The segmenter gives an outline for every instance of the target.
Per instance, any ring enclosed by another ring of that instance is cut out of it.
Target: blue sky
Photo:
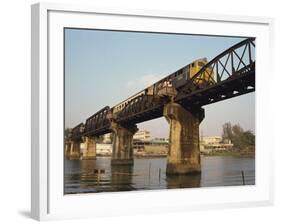
[[[85,120],[104,106],[113,106],[149,85],[166,76],[196,59],[206,57],[210,60],[224,50],[243,39],[244,38],[204,36],[127,32],[71,29],[65,29],[65,127],[72,127]],[[200,132],[204,135],[221,135],[222,129],[222,124],[229,121],[233,123],[240,123],[243,128],[247,130],[255,130],[255,93],[251,93],[246,95],[213,104],[205,107],[205,118],[200,127]],[[154,137],[168,137],[168,124],[164,118],[159,118],[154,120],[138,124],[139,129],[146,129],[150,131]]]

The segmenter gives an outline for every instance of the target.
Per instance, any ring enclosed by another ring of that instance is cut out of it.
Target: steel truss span
[[[114,112],[114,107],[106,106],[86,120],[85,124],[81,123],[72,129],[69,138],[73,140],[82,139],[83,136],[97,136],[112,132],[110,124],[114,121],[122,125],[128,126],[153,119],[158,118],[163,116],[163,106],[171,101],[178,103],[188,110],[197,110],[203,106],[255,91],[255,38],[248,38],[231,47],[220,54],[207,63],[194,75],[190,79],[186,80],[184,84],[173,91],[174,95],[171,97],[155,94],[151,95],[147,94],[137,94],[136,98],[131,98],[121,110]]]

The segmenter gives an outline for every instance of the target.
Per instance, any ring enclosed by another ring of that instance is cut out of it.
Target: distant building
[[[96,154],[102,156],[111,156],[112,154],[112,144],[96,144]]]
[[[204,144],[218,144],[222,142],[222,137],[220,136],[202,136],[201,138],[201,142]]]
[[[144,130],[142,131],[138,131],[133,137],[134,140],[146,141],[150,141],[151,140],[151,136],[149,131]]]
[[[152,145],[153,144],[168,144],[169,143],[169,139],[163,138],[155,138],[150,141]]]
[[[222,141],[222,137],[220,136],[201,136],[200,141],[200,151],[205,153],[209,153],[213,151],[220,151],[232,149],[233,145],[231,142],[232,141],[224,142]]]
[[[103,143],[107,144],[112,143],[111,138],[112,133],[108,133],[108,134],[103,135]]]

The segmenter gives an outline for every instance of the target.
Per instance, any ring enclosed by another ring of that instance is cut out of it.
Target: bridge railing
[[[96,113],[87,119],[85,125],[84,135],[89,136],[97,134],[102,129],[109,127],[109,120],[107,119],[107,115],[110,111],[110,107],[108,106],[106,106]]]
[[[84,130],[84,125],[85,124],[81,123],[79,124],[72,129],[70,134],[69,137],[72,140],[77,140],[81,138],[83,134]]]
[[[141,95],[131,100],[117,115],[117,121],[120,122],[121,122],[126,119],[126,120],[131,119],[129,118],[133,116],[136,117],[145,112],[149,110],[151,111],[154,109],[158,108],[161,103],[163,103],[163,99],[156,97],[152,95]]]
[[[202,89],[212,85],[216,85],[228,79],[231,79],[249,72],[255,69],[255,38],[248,38],[233,46],[228,49],[214,58],[210,62],[203,66],[201,70],[191,78],[189,82],[182,88],[176,99],[177,100],[184,98],[187,94],[192,92],[198,89]]]

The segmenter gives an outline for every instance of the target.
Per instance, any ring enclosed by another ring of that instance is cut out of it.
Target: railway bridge
[[[82,157],[84,159],[94,159],[96,156],[96,145],[97,137],[111,132],[114,133],[113,142],[113,149],[111,163],[112,165],[133,164],[133,155],[132,140],[133,136],[137,131],[137,124],[146,121],[164,116],[170,125],[169,150],[167,160],[167,174],[184,174],[197,172],[201,172],[199,141],[199,126],[205,115],[202,106],[235,97],[255,91],[255,38],[248,38],[238,43],[218,55],[210,61],[205,63],[195,75],[185,81],[183,85],[177,87],[176,82],[180,77],[182,78],[187,69],[182,69],[154,84],[154,93],[152,94],[147,90],[130,98],[124,103],[114,107],[107,106],[103,108],[72,129],[70,134],[65,140],[65,155],[70,159],[78,159],[80,154],[80,143],[85,142],[85,148]]]

